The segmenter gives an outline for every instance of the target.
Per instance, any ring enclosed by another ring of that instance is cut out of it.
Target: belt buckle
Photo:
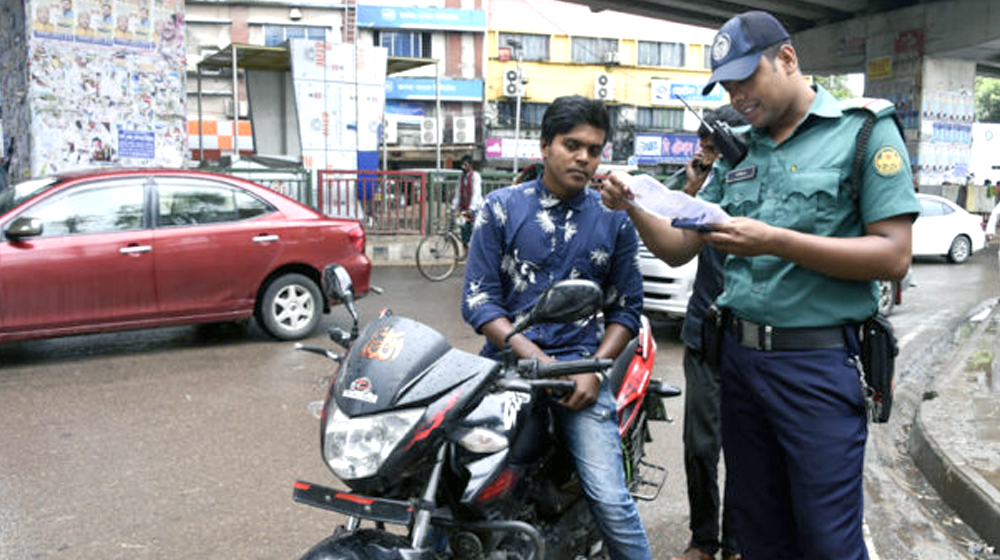
[[[738,320],[739,330],[739,338],[742,345],[758,350],[769,351],[773,350],[773,326],[758,324],[740,319]]]

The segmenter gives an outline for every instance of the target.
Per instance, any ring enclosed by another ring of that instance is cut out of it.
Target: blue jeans
[[[575,412],[554,403],[553,408],[568,450],[574,459],[577,471],[592,514],[601,532],[611,560],[651,560],[651,551],[637,507],[626,486],[614,399],[606,383],[600,389],[597,402],[581,411]]]

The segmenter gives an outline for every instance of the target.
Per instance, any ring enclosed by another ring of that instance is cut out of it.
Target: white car
[[[651,318],[666,319],[684,319],[688,302],[691,295],[697,269],[698,258],[695,258],[680,267],[671,267],[651,253],[644,245],[640,244],[639,251],[639,264],[643,279],[644,298],[643,313]]]
[[[971,214],[954,203],[942,197],[924,194],[916,194],[921,206],[919,218],[914,222],[912,232],[912,255],[917,256],[945,256],[953,263],[963,263],[971,254],[985,247],[985,233],[981,224],[981,218]]]

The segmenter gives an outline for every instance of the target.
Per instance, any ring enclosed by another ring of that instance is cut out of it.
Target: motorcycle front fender
[[[326,538],[308,551],[300,560],[428,560],[432,557],[429,550],[414,550],[405,539],[398,535],[378,530],[366,529],[336,535]]]

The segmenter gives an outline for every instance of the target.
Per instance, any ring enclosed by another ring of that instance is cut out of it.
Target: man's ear
[[[779,49],[776,58],[781,64],[787,74],[792,74],[799,70],[797,54],[794,48],[791,44],[784,44]]]

